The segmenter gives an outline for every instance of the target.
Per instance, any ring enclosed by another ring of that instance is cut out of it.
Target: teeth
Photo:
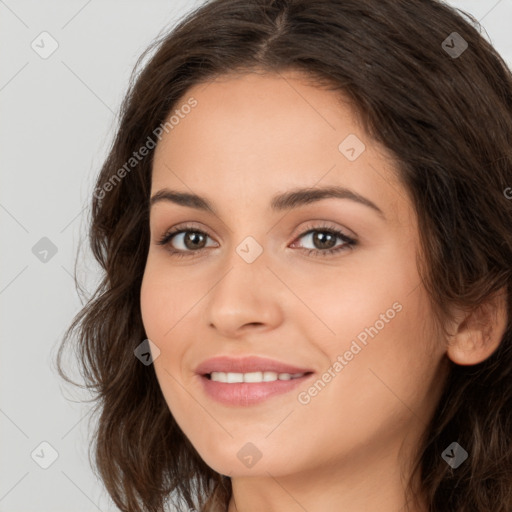
[[[212,372],[210,375],[212,381],[227,383],[243,383],[241,382],[251,383],[270,382],[278,380],[288,380],[298,378],[304,376],[305,373],[290,374],[288,373],[279,373],[268,371],[263,372],[239,373]]]

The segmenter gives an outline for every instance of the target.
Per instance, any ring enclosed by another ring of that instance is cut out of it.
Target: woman
[[[96,434],[96,465],[113,500],[122,511],[161,511],[172,502],[171,509],[238,512],[320,510],[438,511],[512,511],[512,412],[510,295],[512,284],[512,152],[512,78],[500,56],[460,14],[435,0],[213,0],[193,12],[157,43],[156,51],[131,83],[113,146],[98,178],[92,204],[91,246],[105,273],[97,293],[75,319],[65,339],[76,330],[84,376],[97,394],[100,416]]]

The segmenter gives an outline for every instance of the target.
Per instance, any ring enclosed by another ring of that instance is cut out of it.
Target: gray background
[[[92,291],[99,275],[86,245],[87,209],[94,181],[113,136],[119,107],[136,60],[147,44],[202,1],[126,1],[90,0],[46,1],[0,0],[0,101],[1,105],[0,140],[0,223],[2,234],[0,273],[1,356],[0,361],[0,512],[116,511],[89,464],[88,451],[90,428],[87,403],[80,403],[89,396],[60,380],[51,363],[66,328],[81,305],[73,280],[74,264],[79,242],[84,242],[84,257],[79,260],[78,276],[87,290]],[[471,13],[481,21],[487,37],[512,67],[512,38],[509,29],[512,18],[512,0],[460,0],[447,2]],[[34,40],[41,52],[51,50],[51,39],[39,35],[46,30],[58,44],[57,50],[45,60],[30,46]],[[45,441],[57,451],[59,457],[45,470],[39,464],[51,463],[51,449],[39,444]],[[58,252],[45,254],[45,237],[50,240]]]

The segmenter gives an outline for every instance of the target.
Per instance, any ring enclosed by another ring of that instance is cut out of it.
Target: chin
[[[216,472],[230,477],[257,476],[268,477],[268,475],[279,476],[285,475],[295,470],[290,463],[290,461],[298,462],[294,459],[293,453],[289,456],[276,447],[261,447],[258,449],[255,445],[259,443],[243,442],[236,442],[232,445],[228,444],[224,446],[222,453],[217,452],[199,453],[204,462]]]

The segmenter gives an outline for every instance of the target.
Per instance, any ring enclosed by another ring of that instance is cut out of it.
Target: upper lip
[[[196,369],[196,373],[202,375],[206,375],[212,372],[239,373],[260,372],[269,371],[279,373],[284,373],[295,374],[312,372],[312,370],[288,364],[275,360],[263,357],[255,356],[236,358],[228,356],[220,356],[204,360]]]

